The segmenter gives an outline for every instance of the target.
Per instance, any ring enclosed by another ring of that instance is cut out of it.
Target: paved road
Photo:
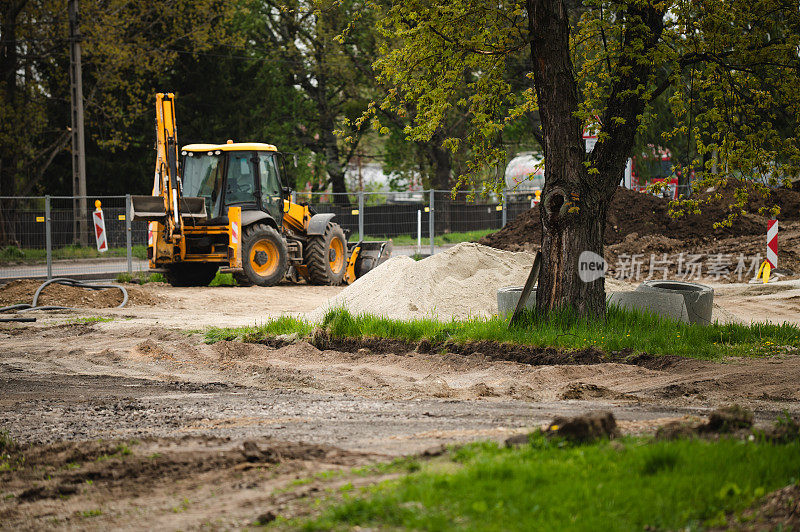
[[[89,278],[114,278],[118,273],[127,272],[127,260],[123,258],[100,258],[96,259],[53,261],[52,277]],[[47,278],[47,264],[22,264],[24,265],[4,266],[0,267],[0,280],[11,280],[25,278]],[[417,246],[395,246],[393,252],[394,256],[406,255],[411,256],[417,253]],[[132,266],[134,272],[147,270],[148,264],[146,260],[133,259]],[[435,254],[443,251],[453,245],[435,246]],[[430,253],[430,246],[425,244],[422,248],[422,254],[426,255]]]
[[[90,278],[104,277],[113,279],[118,273],[127,272],[127,260],[123,258],[98,259],[53,261],[52,273],[53,277]],[[0,267],[0,280],[10,280],[24,278],[47,278],[47,264],[21,264],[23,265],[6,266]],[[134,259],[131,264],[134,272],[148,269],[146,260]]]

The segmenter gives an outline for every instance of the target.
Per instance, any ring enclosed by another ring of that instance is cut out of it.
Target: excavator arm
[[[182,186],[178,160],[179,151],[175,115],[175,97],[173,93],[157,93],[156,98],[156,160],[152,192],[152,196],[132,196],[132,220],[145,220],[149,222],[148,246],[151,252],[151,267],[164,260],[174,261],[183,259],[187,253],[184,239],[187,229],[185,225],[186,219],[194,220],[207,218],[204,198],[183,197]]]
[[[163,200],[167,235],[166,241],[174,243],[180,239],[183,232],[183,221],[180,211],[180,201],[181,185],[178,173],[178,154],[177,131],[175,119],[174,98],[173,93],[157,93],[156,98],[156,163],[153,192],[153,196],[161,196]]]

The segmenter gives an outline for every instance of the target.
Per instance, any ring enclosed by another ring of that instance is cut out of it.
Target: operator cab
[[[239,206],[244,211],[258,210],[268,213],[278,225],[282,225],[284,196],[287,192],[283,156],[273,145],[261,143],[234,143],[230,141],[226,144],[193,144],[182,147],[182,194],[188,197],[200,197],[205,200],[208,223],[217,224],[227,215],[228,206]]]

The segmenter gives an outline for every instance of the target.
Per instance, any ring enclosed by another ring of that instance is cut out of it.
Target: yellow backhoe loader
[[[219,270],[232,273],[240,285],[271,286],[287,278],[293,280],[305,279],[307,283],[333,285],[352,282],[388,258],[392,247],[390,241],[348,243],[345,233],[329,213],[317,214],[311,206],[292,202],[285,171],[285,158],[273,145],[260,143],[193,144],[178,148],[174,97],[173,93],[158,93],[156,97],[156,118],[157,156],[152,196],[132,196],[132,219],[149,221],[148,256],[150,269],[164,272],[169,282],[175,286],[207,285]]]

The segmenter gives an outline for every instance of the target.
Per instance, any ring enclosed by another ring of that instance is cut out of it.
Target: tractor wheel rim
[[[329,265],[331,270],[334,274],[338,274],[343,269],[345,260],[344,246],[341,240],[337,238],[331,240],[329,247]]]
[[[260,240],[255,242],[250,251],[249,261],[252,268],[259,276],[267,276],[273,274],[276,270],[278,266],[278,257],[279,255],[277,246],[272,242],[268,240]],[[266,255],[266,260],[263,259]]]

